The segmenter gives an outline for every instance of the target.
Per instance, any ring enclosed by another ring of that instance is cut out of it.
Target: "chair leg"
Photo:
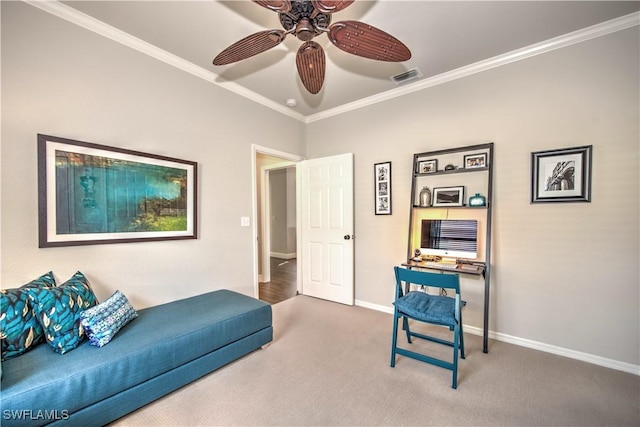
[[[411,338],[411,331],[410,333],[408,318],[405,316],[403,316],[403,328],[405,331],[408,343],[410,344],[412,343]]]
[[[454,330],[454,337],[453,356],[452,379],[452,388],[457,390],[457,376],[458,360],[458,356],[460,337],[460,331],[461,333],[460,325],[457,325]]]
[[[397,340],[397,332],[399,319],[396,312],[394,312],[394,317],[393,334],[392,339],[391,360],[390,365],[391,367],[395,367],[396,352]]]
[[[459,331],[460,337],[460,347],[461,359],[465,359],[464,339],[463,325],[462,320],[462,312],[461,310],[460,315]]]

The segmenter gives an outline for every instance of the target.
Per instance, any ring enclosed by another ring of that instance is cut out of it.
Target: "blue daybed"
[[[75,349],[63,355],[55,353],[48,344],[43,344],[24,354],[2,362],[1,399],[2,426],[25,425],[104,425],[121,417],[271,342],[273,335],[271,306],[265,302],[228,290],[219,290],[208,293],[140,310],[137,318],[123,328],[109,344],[101,348],[90,345],[86,340]]]

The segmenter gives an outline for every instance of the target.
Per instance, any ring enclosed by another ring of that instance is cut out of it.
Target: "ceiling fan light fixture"
[[[296,27],[295,33],[297,38],[303,41],[308,41],[312,40],[315,36],[315,30],[312,24],[309,19],[303,17],[298,23]]]

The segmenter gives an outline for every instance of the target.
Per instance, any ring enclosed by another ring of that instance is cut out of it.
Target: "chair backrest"
[[[402,282],[407,282],[419,285],[449,289],[454,289],[456,294],[460,294],[459,276],[456,274],[449,274],[435,273],[418,270],[407,269],[396,266],[394,267],[397,287],[402,287]]]

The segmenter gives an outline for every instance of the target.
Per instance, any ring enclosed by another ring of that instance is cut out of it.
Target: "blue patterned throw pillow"
[[[139,316],[136,311],[131,305],[125,295],[118,290],[105,301],[81,313],[81,323],[90,341],[91,345],[102,347],[110,342],[119,330],[132,320]]]
[[[80,315],[83,311],[96,305],[98,301],[84,275],[79,271],[66,282],[57,287],[50,289],[31,289],[26,291],[31,299],[36,316],[43,328],[46,341],[53,347],[54,351],[63,354],[75,348],[84,338],[84,330],[80,322]]]
[[[51,271],[18,288],[0,290],[0,327],[1,349],[1,361],[12,358],[22,354],[44,341],[43,329],[35,317],[29,297],[25,291],[29,289],[52,288],[56,285],[55,279]]]

